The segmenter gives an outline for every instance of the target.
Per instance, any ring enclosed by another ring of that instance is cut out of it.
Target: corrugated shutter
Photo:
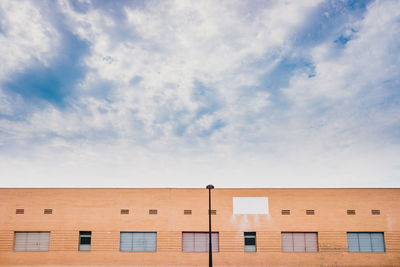
[[[123,251],[156,251],[156,242],[157,236],[156,232],[121,232],[120,239],[120,250]]]
[[[194,233],[194,251],[197,252],[207,252],[208,250],[208,233]]]
[[[156,233],[154,232],[147,232],[145,233],[133,233],[133,239],[134,245],[133,247],[134,251],[156,251]],[[136,243],[137,245],[137,246],[135,245]],[[137,239],[136,237],[137,235]]]
[[[348,251],[351,252],[385,252],[385,249],[384,236],[382,232],[349,232],[347,233],[348,245]]]
[[[39,245],[38,250],[41,251],[48,251],[49,249],[50,233],[48,232],[41,232],[39,235]]]
[[[281,233],[282,247],[282,251],[285,252],[317,252],[318,250],[318,242],[317,233],[313,232],[307,233],[309,232],[296,232],[292,233]]]
[[[195,233],[182,233],[182,250],[185,252],[191,252],[195,251],[194,248],[194,243]]]
[[[317,252],[318,250],[317,233],[305,233],[305,240],[306,252]]]
[[[14,244],[14,250],[17,251],[25,251],[26,249],[27,237],[27,233],[25,232],[17,232],[15,233]]]
[[[50,232],[16,232],[15,235],[14,251],[48,251],[49,247]]]
[[[120,235],[120,251],[132,251],[132,234],[129,232],[121,232]]]
[[[208,252],[209,242],[209,233],[203,232],[197,232],[199,233],[193,232],[185,232],[187,233],[182,233],[182,250],[185,252]],[[219,250],[219,233],[212,233],[212,251],[214,252],[218,252]]]
[[[384,236],[383,233],[371,233],[372,251],[375,252],[385,252]]]
[[[211,236],[212,242],[212,251],[214,252],[218,252],[219,250],[219,234],[217,233],[212,233],[212,238]],[[209,235],[207,235],[207,251],[209,251],[208,248]]]
[[[372,251],[370,235],[369,233],[358,233],[359,245],[359,251],[362,252],[370,252]]]
[[[281,234],[282,246],[282,251],[285,252],[293,252],[293,238],[292,233],[283,233]]]
[[[348,249],[349,252],[357,252],[359,251],[358,234],[356,233],[347,233]]]
[[[293,233],[293,247],[294,245],[293,251],[296,252],[305,252],[305,237],[304,233]]]

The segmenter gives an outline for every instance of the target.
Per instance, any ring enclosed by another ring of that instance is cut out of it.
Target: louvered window
[[[317,233],[313,232],[285,232],[281,234],[282,242],[282,251],[285,252],[317,252],[318,250]]]
[[[182,251],[185,252],[208,252],[209,250],[209,233],[207,232],[183,232],[182,235]],[[219,250],[219,233],[213,232],[211,237],[212,243],[212,251],[214,252],[218,252]]]
[[[120,251],[156,251],[157,233],[155,232],[120,232]]]
[[[315,211],[313,210],[306,210],[306,215],[315,215]]]
[[[79,234],[79,250],[82,251],[90,251],[91,249],[91,231],[80,231]]]
[[[120,214],[129,214],[129,209],[121,209],[120,212]]]
[[[24,214],[24,209],[16,209],[16,214]]]
[[[351,252],[385,252],[385,247],[384,236],[383,232],[348,232],[347,235],[348,247],[348,251]]]
[[[380,215],[380,210],[371,210],[371,214],[374,215]]]
[[[48,251],[49,248],[50,232],[15,232],[14,243],[14,250],[17,251]]]
[[[256,252],[256,232],[244,232],[244,251],[249,252]]]
[[[290,210],[281,210],[281,214],[284,215],[290,215]]]
[[[52,209],[44,209],[44,214],[52,214]]]

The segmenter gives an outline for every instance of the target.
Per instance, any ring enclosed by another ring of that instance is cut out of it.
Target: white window
[[[282,251],[285,252],[317,252],[318,248],[317,233],[313,232],[283,232],[285,233],[281,233],[282,243]]]
[[[351,252],[385,252],[385,249],[384,236],[383,232],[348,232],[347,234],[348,246],[348,251]]]
[[[157,233],[155,232],[120,232],[120,251],[156,251],[156,247]]]
[[[256,252],[256,232],[244,232],[244,251],[249,252]]]
[[[15,232],[14,241],[14,250],[17,251],[47,251],[49,250],[49,246],[50,232]]]
[[[187,252],[208,252],[209,250],[209,233],[207,232],[183,232],[182,235],[182,251]],[[212,251],[214,252],[218,252],[219,250],[219,233],[217,233],[213,232],[211,237],[212,243]]]
[[[236,214],[267,214],[269,213],[268,208],[268,197],[233,197],[233,213]]]

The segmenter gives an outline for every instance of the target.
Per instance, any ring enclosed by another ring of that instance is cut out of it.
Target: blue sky
[[[313,0],[295,1],[92,1],[88,0],[28,1],[0,1],[0,187],[202,187],[212,182],[216,187],[400,187],[400,1]]]

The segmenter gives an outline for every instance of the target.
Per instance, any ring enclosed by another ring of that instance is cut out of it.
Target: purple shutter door
[[[208,251],[208,233],[195,233],[195,240],[194,245],[196,253],[197,252],[204,252]]]
[[[212,233],[212,251],[214,252],[218,252],[219,250],[219,233]]]
[[[194,244],[195,237],[193,236],[196,234],[192,233],[183,233],[182,236],[182,250],[185,252],[191,252],[195,251]]]
[[[292,251],[297,252],[305,252],[305,234],[303,233],[293,233],[293,238],[294,250]]]
[[[306,252],[317,252],[318,250],[317,233],[305,233],[305,240],[306,248]]]
[[[292,233],[283,233],[281,234],[282,246],[282,251],[285,252],[293,252],[293,237]]]

